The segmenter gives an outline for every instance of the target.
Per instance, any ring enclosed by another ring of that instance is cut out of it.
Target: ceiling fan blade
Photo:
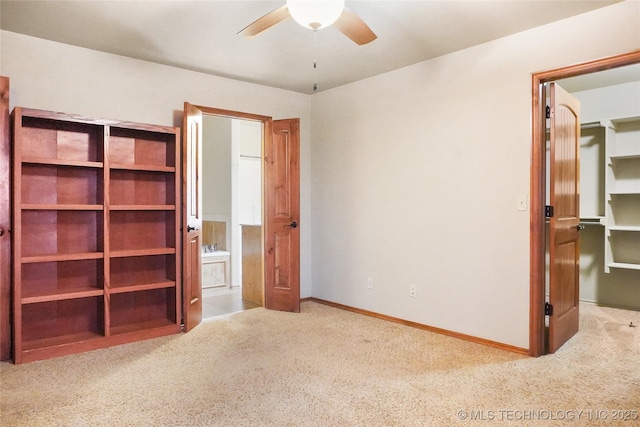
[[[249,37],[254,36],[269,28],[290,17],[290,14],[286,5],[283,6],[268,13],[241,30],[237,34],[243,33],[245,36]]]
[[[363,45],[369,43],[377,38],[377,36],[359,16],[346,7],[345,7],[341,15],[335,23],[334,26],[349,38],[359,45]]]

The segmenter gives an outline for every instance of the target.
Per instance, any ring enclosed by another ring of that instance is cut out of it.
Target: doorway
[[[545,206],[547,202],[546,141],[546,83],[554,82],[579,76],[593,75],[608,70],[629,66],[640,63],[640,50],[626,54],[553,70],[533,74],[532,83],[532,130],[531,205],[531,240],[530,325],[530,346],[529,355],[538,356],[548,353],[545,341],[545,329],[546,267],[545,255],[547,242],[545,235],[546,228],[545,219]]]
[[[262,163],[263,127],[260,121],[204,113],[203,117],[202,156],[202,255],[201,271],[203,319],[215,317],[262,306],[264,302],[262,281],[254,279],[262,276],[261,249],[263,245],[262,218],[263,207],[262,186]]]
[[[202,322],[202,285],[201,281],[202,235],[202,141],[203,115],[211,115],[260,121],[262,128],[263,202],[262,215],[263,221],[259,237],[253,234],[255,245],[242,244],[243,248],[255,248],[254,258],[260,263],[260,267],[255,269],[256,288],[264,294],[263,304],[266,309],[294,312],[300,312],[300,172],[299,168],[300,140],[300,118],[274,120],[269,117],[199,106],[184,102],[182,158],[183,168],[182,197],[182,241],[183,245],[182,272],[183,283],[182,291],[184,331],[188,332]],[[247,288],[247,272],[244,268],[243,290]]]

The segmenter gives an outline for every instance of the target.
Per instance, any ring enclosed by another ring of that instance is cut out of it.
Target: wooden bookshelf
[[[88,118],[79,116],[17,107],[13,112],[13,191],[14,251],[13,256],[14,332],[13,336],[14,362],[21,363],[179,332],[181,320],[180,305],[181,286],[180,275],[179,193],[180,173],[178,128]]]

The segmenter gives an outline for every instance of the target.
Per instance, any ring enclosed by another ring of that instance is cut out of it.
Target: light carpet
[[[259,308],[205,322],[189,333],[160,338],[23,365],[0,363],[1,426],[386,426],[587,425],[640,425],[640,327],[629,327],[630,322],[640,326],[640,313],[582,304],[581,331],[554,355],[532,358],[307,301],[298,315]]]

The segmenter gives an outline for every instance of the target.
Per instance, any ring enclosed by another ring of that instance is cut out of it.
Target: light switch
[[[517,194],[517,208],[516,206],[517,211],[526,211],[527,209],[527,196],[523,194],[519,194],[518,196]]]

